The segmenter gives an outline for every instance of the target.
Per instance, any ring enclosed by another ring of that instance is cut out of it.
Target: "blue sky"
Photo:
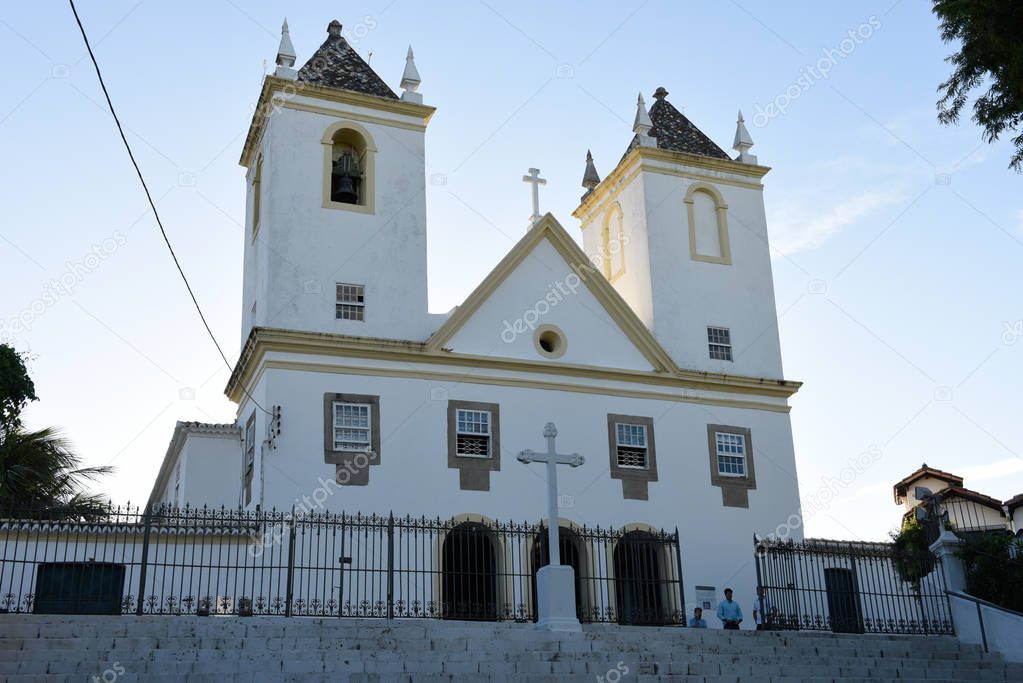
[[[1023,435],[1018,429],[1023,352],[1020,261],[1023,256],[1023,178],[1008,171],[1009,143],[983,144],[973,123],[946,128],[935,123],[936,87],[949,71],[928,2],[836,3],[721,2],[517,3],[309,2],[126,2],[79,2],[110,90],[173,241],[214,329],[232,359],[239,345],[244,172],[236,163],[265,67],[273,62],[282,18],[287,14],[300,63],[318,46],[335,15],[356,47],[396,90],[409,42],[414,46],[426,103],[438,107],[427,136],[427,173],[444,175],[447,184],[428,186],[430,309],[442,312],[459,303],[522,234],[531,207],[521,174],[536,165],[548,180],[541,201],[573,233],[585,152],[591,148],[601,175],[610,170],[630,139],[636,93],[667,87],[670,100],[720,145],[729,148],[738,107],[744,110],[761,164],[772,166],[765,188],[786,377],[806,382],[793,401],[792,422],[808,533],[835,538],[882,539],[899,521],[890,486],[923,462],[966,476],[966,485],[1003,500],[1023,490]],[[228,375],[190,306],[118,138],[69,10],[63,2],[7,5],[0,13],[0,57],[5,65],[5,86],[0,94],[0,188],[4,209],[0,223],[0,330],[31,357],[40,400],[26,414],[30,426],[60,425],[89,464],[113,463],[118,473],[103,484],[115,500],[145,501],[176,420],[232,421],[234,407],[221,394]],[[827,77],[806,68],[828,59]]]

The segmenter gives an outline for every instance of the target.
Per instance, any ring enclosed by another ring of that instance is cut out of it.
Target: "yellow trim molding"
[[[240,165],[248,167],[252,161],[253,155],[269,117],[275,108],[285,106],[289,103],[298,105],[292,101],[297,95],[306,96],[338,104],[365,108],[411,118],[422,122],[423,126],[427,125],[436,109],[430,106],[394,99],[370,95],[271,76],[265,76],[260,95],[250,125],[239,161]],[[329,112],[330,115],[339,116],[340,112]],[[400,127],[400,123],[386,122],[390,125],[396,125]],[[294,106],[297,110],[301,106]]]
[[[368,130],[359,124],[349,120],[342,120],[334,123],[327,128],[321,140],[324,151],[322,208],[338,209],[368,214],[375,214],[375,160],[377,149],[374,141]],[[333,159],[333,148],[337,134],[343,131],[351,131],[362,138],[365,149],[365,153],[363,161],[363,187],[365,199],[365,204],[351,204],[332,201],[330,197],[331,189],[331,175]]]
[[[615,201],[610,205],[605,214],[602,233],[603,267],[604,273],[609,282],[613,282],[625,274],[625,258],[624,249],[625,245],[624,232],[624,216],[619,202]],[[613,253],[611,247],[613,237],[620,254],[620,267],[612,273],[612,257]],[[616,216],[618,220],[617,234],[612,236],[610,232],[610,226],[612,221]]]
[[[590,192],[586,194],[572,215],[588,224],[592,220],[591,214],[598,211],[608,199],[609,194],[617,195],[638,172],[645,171],[694,178],[755,189],[762,189],[763,185],[756,182],[770,171],[769,167],[748,164],[687,153],[648,147],[637,147],[627,154],[611,172]],[[704,176],[691,172],[688,168],[692,168],[744,177],[750,180],[713,176]],[[687,171],[642,163],[645,161],[663,162],[687,166]]]
[[[244,394],[243,387],[255,386],[254,377],[259,373],[267,353],[281,353],[439,365],[483,371],[501,371],[540,375],[582,378],[606,383],[628,383],[667,388],[680,392],[692,390],[785,399],[793,395],[801,386],[801,382],[677,369],[670,372],[658,372],[611,369],[586,365],[478,356],[441,350],[431,351],[424,342],[382,339],[335,334],[254,327],[251,332],[224,392],[232,401],[239,402]],[[497,384],[512,381],[502,378],[488,378]],[[369,374],[381,372],[377,369],[362,368]],[[464,375],[453,370],[452,377],[458,378]]]
[[[692,260],[725,265],[732,265],[727,220],[727,206],[721,193],[714,187],[706,183],[694,183],[689,186],[683,201],[686,207],[688,226],[690,255]],[[694,195],[699,192],[709,195],[715,204],[715,212],[717,227],[717,232],[720,254],[719,256],[699,254],[697,246],[695,208],[694,203]]]
[[[267,360],[263,363],[252,384],[257,386],[266,370],[284,370],[332,374],[417,379],[439,382],[446,382],[560,391],[585,394],[668,401],[733,408],[763,410],[782,413],[790,413],[791,407],[787,405],[762,401],[718,398],[638,389],[577,384],[537,379],[481,375],[471,372],[452,372],[387,368],[292,361]],[[238,390],[235,400],[240,402],[244,395]]]

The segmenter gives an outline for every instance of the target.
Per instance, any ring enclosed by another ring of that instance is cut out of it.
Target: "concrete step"
[[[74,617],[31,615],[0,615],[0,679],[14,681],[114,680],[121,683],[132,681],[360,681],[541,681],[608,680],[725,682],[864,681],[948,680],[965,681],[1023,681],[1023,666],[1011,665],[947,636],[842,635],[807,632],[743,632],[592,625],[575,634],[541,633],[528,624],[510,624],[362,619],[171,617]]]

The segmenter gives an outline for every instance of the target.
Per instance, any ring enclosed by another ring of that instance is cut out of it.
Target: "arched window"
[[[718,190],[709,185],[698,183],[690,186],[684,200],[688,217],[689,241],[692,260],[731,265],[731,257],[727,221],[727,206]]]
[[[608,210],[604,217],[602,237],[602,248],[603,270],[605,277],[612,282],[624,273],[625,265],[624,255],[625,241],[623,223],[623,213],[619,204],[615,203]]]
[[[261,155],[257,160],[252,182],[253,204],[252,231],[252,235],[254,239],[258,231],[260,223],[261,205],[261,195],[262,169],[263,159]]]
[[[476,522],[462,522],[448,532],[442,543],[442,617],[447,619],[486,621],[495,621],[499,619],[498,598],[498,558],[493,534],[486,525]]]
[[[373,213],[374,200],[374,158],[376,150],[369,133],[360,125],[350,122],[338,122],[328,128],[322,140],[324,147],[324,157],[323,204],[325,208],[340,208]]]

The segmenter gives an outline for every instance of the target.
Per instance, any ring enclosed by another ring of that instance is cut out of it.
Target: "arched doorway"
[[[663,558],[662,545],[651,532],[634,530],[624,533],[613,550],[617,620],[619,624],[652,625],[671,623],[665,603],[665,568]]]
[[[559,544],[561,563],[572,567],[574,571],[575,583],[575,598],[577,617],[582,621],[592,621],[587,612],[583,580],[584,576],[583,547],[581,539],[575,531],[562,525],[559,529]],[[531,547],[531,577],[532,615],[533,621],[538,621],[537,584],[536,576],[539,569],[550,563],[548,530],[544,528],[534,536]]]
[[[444,538],[442,549],[442,592],[443,618],[448,619],[493,621],[498,619],[497,558],[493,535],[485,525],[477,522],[464,522],[451,529]]]

